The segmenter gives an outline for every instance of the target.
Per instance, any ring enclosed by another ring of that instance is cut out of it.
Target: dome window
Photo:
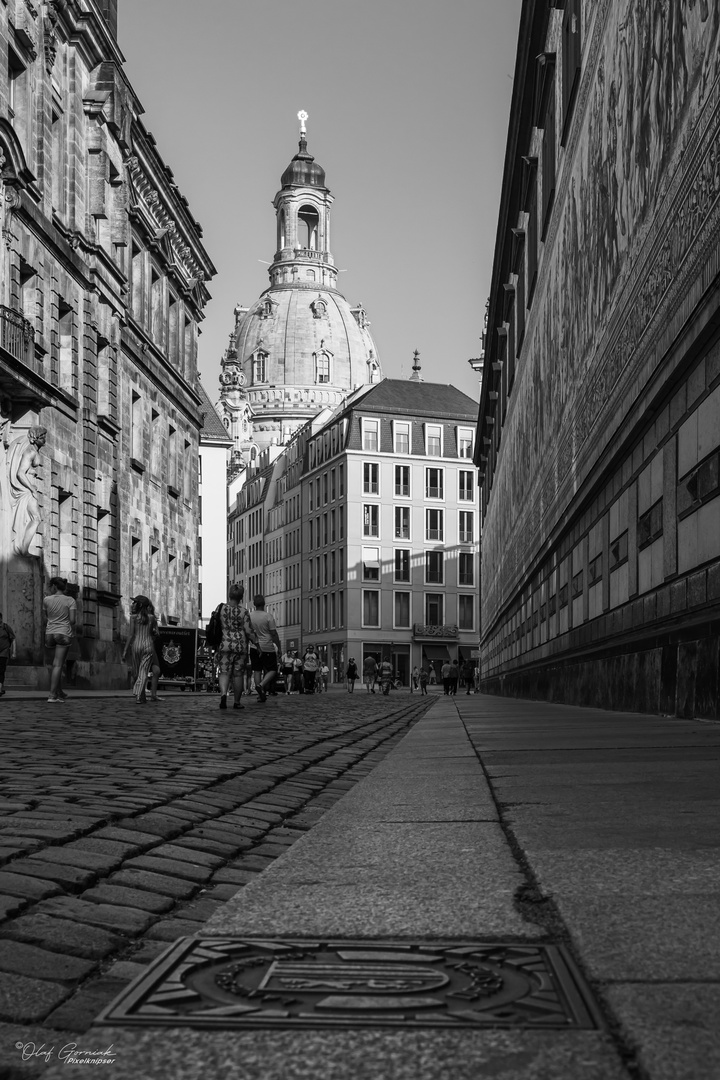
[[[324,299],[319,295],[317,299],[311,302],[310,307],[313,313],[313,317],[316,319],[321,319],[326,315],[327,309],[327,305]]]
[[[315,355],[315,380],[317,384],[330,383],[330,357],[325,351]]]
[[[278,250],[283,250],[286,246],[286,225],[285,210],[281,208],[278,218]]]
[[[267,370],[266,365],[267,357],[267,353],[258,350],[253,357],[252,364],[253,384],[263,383],[267,381]]]
[[[298,212],[298,241],[300,247],[315,251],[318,247],[318,239],[319,217],[318,211],[313,207],[309,205],[303,205]]]

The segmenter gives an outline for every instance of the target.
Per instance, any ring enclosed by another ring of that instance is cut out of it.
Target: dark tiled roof
[[[201,412],[203,416],[203,427],[200,434],[201,442],[203,438],[223,441],[231,445],[232,442],[201,380],[197,381],[197,390],[201,400]]]
[[[461,418],[476,421],[478,414],[478,403],[452,385],[385,378],[365,393],[354,407],[363,412],[386,412],[405,415],[425,415],[440,418]]]

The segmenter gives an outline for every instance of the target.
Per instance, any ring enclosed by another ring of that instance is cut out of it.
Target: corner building
[[[720,5],[702,4],[524,0],[522,13],[491,290],[475,460],[479,468],[482,518],[482,670],[486,691],[622,709],[714,718],[719,716],[720,512]]]
[[[203,416],[197,384],[197,341],[213,268],[201,239],[202,232],[141,118],[143,109],[126,77],[117,40],[117,3],[111,0],[76,0],[41,4],[12,0],[0,4],[0,359],[3,440],[0,444],[0,602],[4,618],[17,633],[18,662],[8,669],[8,685],[48,686],[42,630],[42,599],[49,576],[66,575],[78,600],[79,619],[68,662],[76,686],[90,688],[127,687],[127,666],[120,661],[121,641],[127,632],[130,596],[142,592],[152,598],[161,623],[195,625],[197,620],[198,443]],[[36,428],[44,428],[46,441],[32,457]]]

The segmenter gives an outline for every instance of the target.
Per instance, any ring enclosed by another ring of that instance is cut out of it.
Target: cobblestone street
[[[369,772],[435,699],[397,693],[388,698],[335,691],[325,695],[270,698],[264,706],[246,697],[244,711],[219,711],[217,696],[175,694],[139,709],[129,697],[74,699],[61,708],[39,700],[2,701],[2,782],[5,795],[0,802],[0,1016],[5,1042],[23,1037],[39,1042],[57,1032],[83,1033],[97,1014],[140,969],[177,937],[195,932],[227,900],[321,818],[326,809]]]

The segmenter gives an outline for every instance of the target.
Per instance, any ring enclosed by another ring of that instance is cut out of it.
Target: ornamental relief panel
[[[545,518],[548,528],[580,484],[599,432],[612,425],[641,357],[645,358],[700,273],[720,226],[720,4],[679,0],[642,4],[606,1],[599,5],[576,112],[583,117],[567,148],[571,169],[564,168],[546,248],[552,253],[542,269],[528,321],[526,343],[503,435],[505,451],[496,473],[483,540],[485,625],[490,628],[495,612],[517,586],[518,552],[528,553]]]

